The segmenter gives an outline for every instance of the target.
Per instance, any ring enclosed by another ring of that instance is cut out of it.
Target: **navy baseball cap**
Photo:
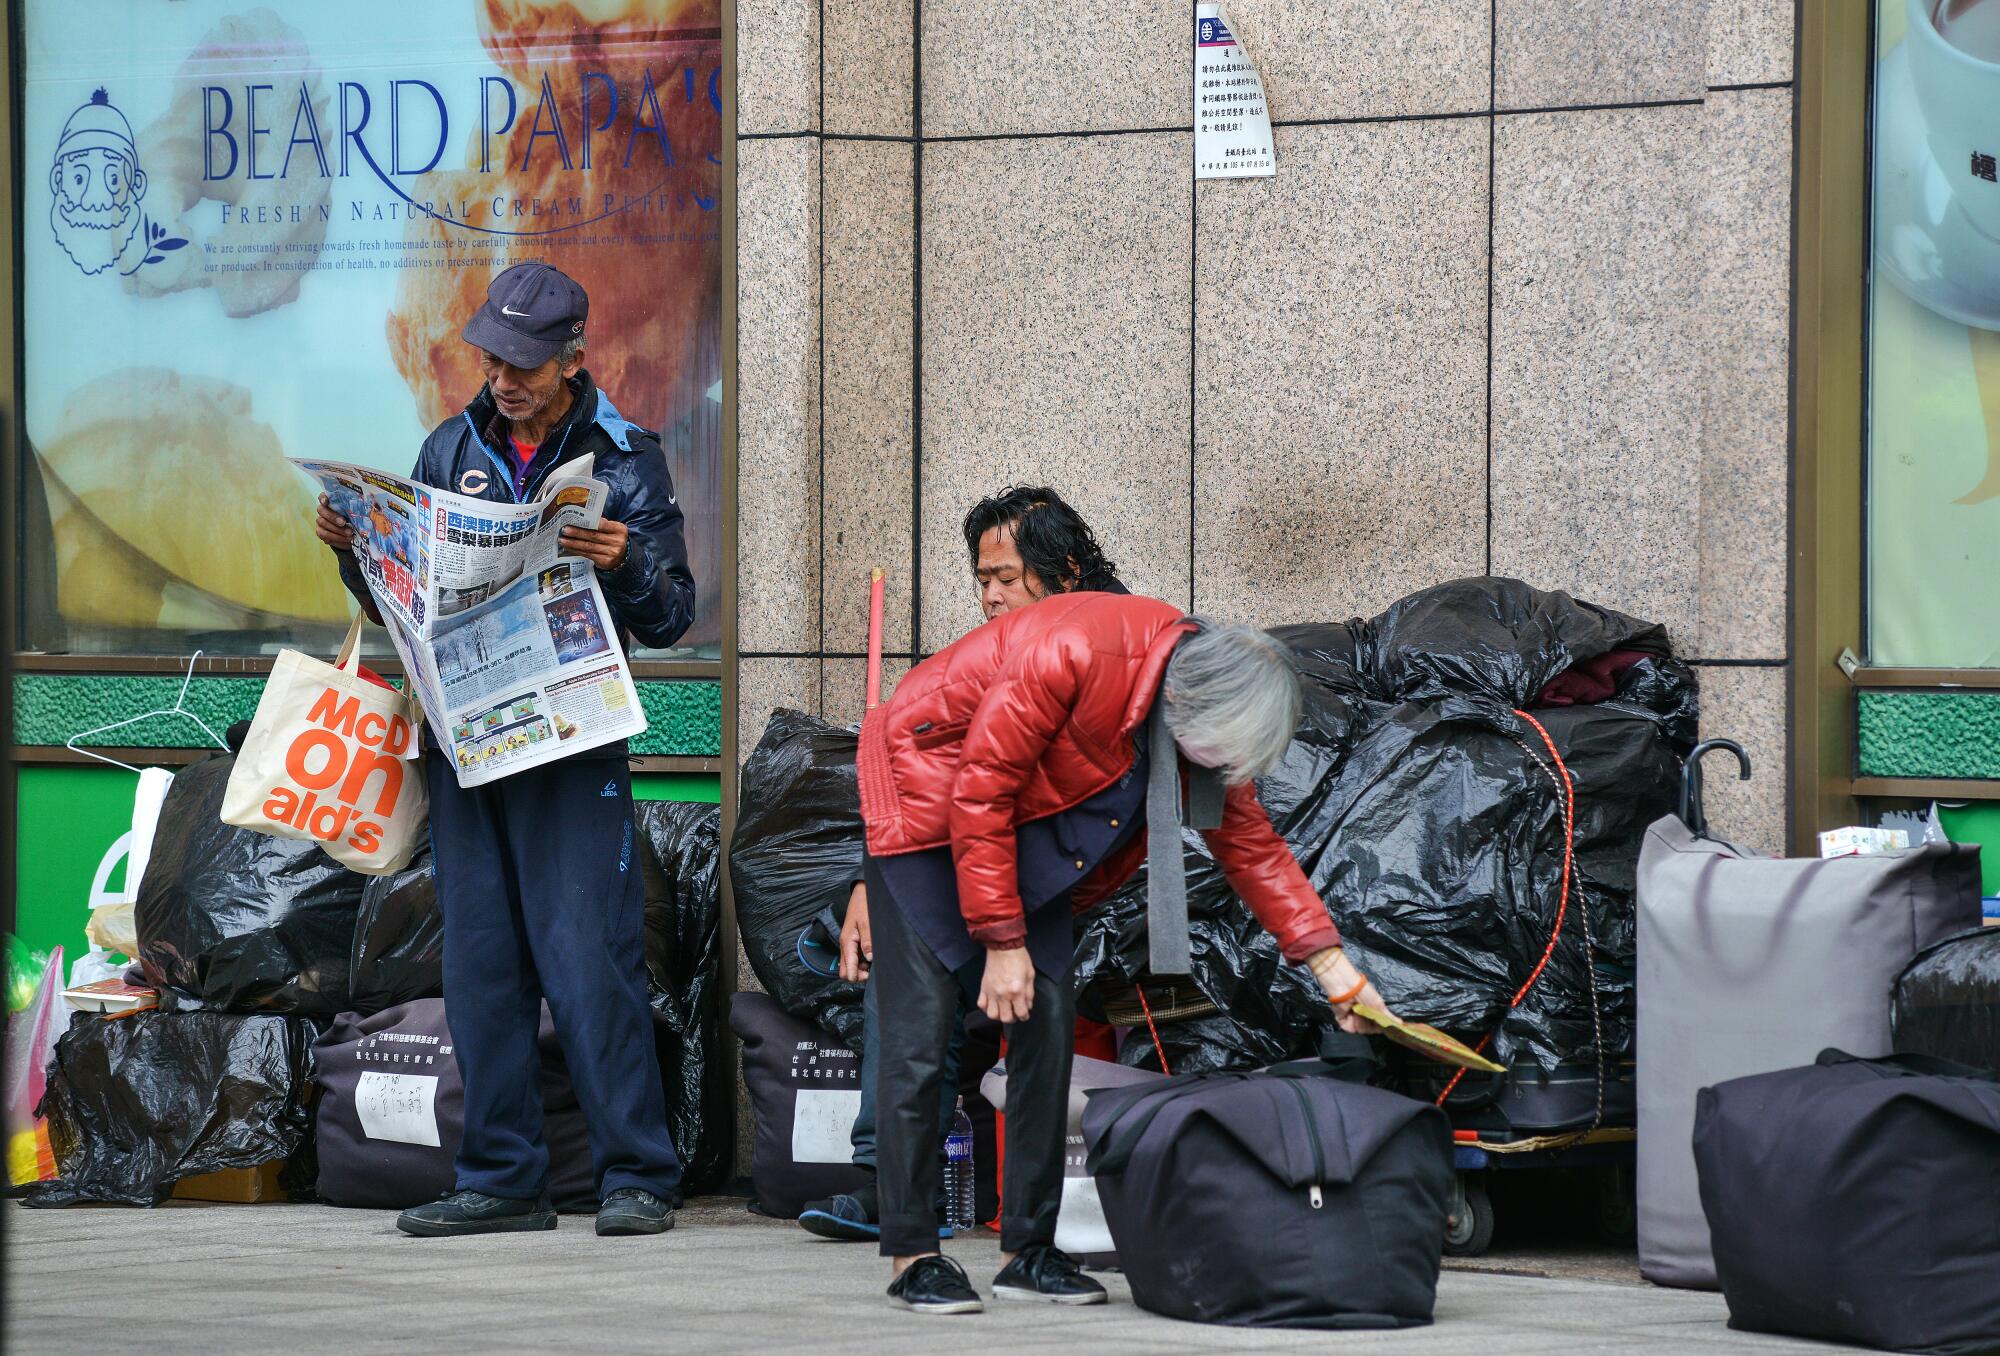
[[[536,369],[555,357],[564,344],[583,335],[588,309],[587,294],[579,284],[551,265],[533,261],[510,266],[490,282],[486,301],[462,329],[462,339],[520,368]]]

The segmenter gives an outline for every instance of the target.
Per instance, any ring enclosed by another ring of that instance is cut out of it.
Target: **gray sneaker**
[[[532,1201],[497,1197],[469,1190],[451,1192],[436,1201],[405,1210],[397,1217],[397,1228],[410,1235],[424,1237],[440,1237],[491,1233],[556,1230],[557,1216],[546,1200]]]
[[[601,1236],[620,1236],[658,1234],[674,1228],[675,1209],[658,1196],[639,1188],[621,1188],[612,1192],[603,1202],[596,1216],[596,1233]]]

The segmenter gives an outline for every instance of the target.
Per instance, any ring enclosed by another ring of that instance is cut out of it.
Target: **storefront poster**
[[[2000,2],[1879,0],[1875,89],[1867,491],[1869,656],[1875,665],[2000,667],[2000,442]]]
[[[718,642],[720,387],[720,36],[717,0],[384,0],[256,5],[212,1],[28,0],[23,6],[24,415],[29,448],[22,497],[25,646],[37,650],[183,653],[194,647],[252,653],[335,642],[352,608],[311,528],[312,494],[283,459],[309,455],[407,473],[423,436],[480,390],[475,353],[457,337],[495,272],[524,258],[550,261],[580,279],[592,298],[585,366],[627,415],[660,432],[684,512],[701,605],[689,646]]]

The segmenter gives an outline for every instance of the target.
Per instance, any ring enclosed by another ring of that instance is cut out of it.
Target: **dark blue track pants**
[[[546,1188],[547,1168],[537,1037],[541,1001],[546,998],[589,1133],[599,1197],[633,1186],[674,1202],[682,1171],[670,1137],[646,994],[643,923],[644,897],[627,767],[622,760],[566,759],[471,789],[461,789],[441,756],[426,758],[438,902],[444,919],[444,987],[447,1015],[465,1090],[465,1129],[456,1164],[456,1187],[514,1199],[537,1199]]]

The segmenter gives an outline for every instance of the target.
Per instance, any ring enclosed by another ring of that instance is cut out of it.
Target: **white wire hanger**
[[[196,664],[203,651],[197,650],[190,658],[182,686],[172,706],[151,711],[74,735],[65,744],[69,751],[136,773],[140,770],[119,760],[80,746],[81,742],[158,717],[180,716],[194,723],[220,749],[228,751],[227,742],[196,714],[184,705]]]

